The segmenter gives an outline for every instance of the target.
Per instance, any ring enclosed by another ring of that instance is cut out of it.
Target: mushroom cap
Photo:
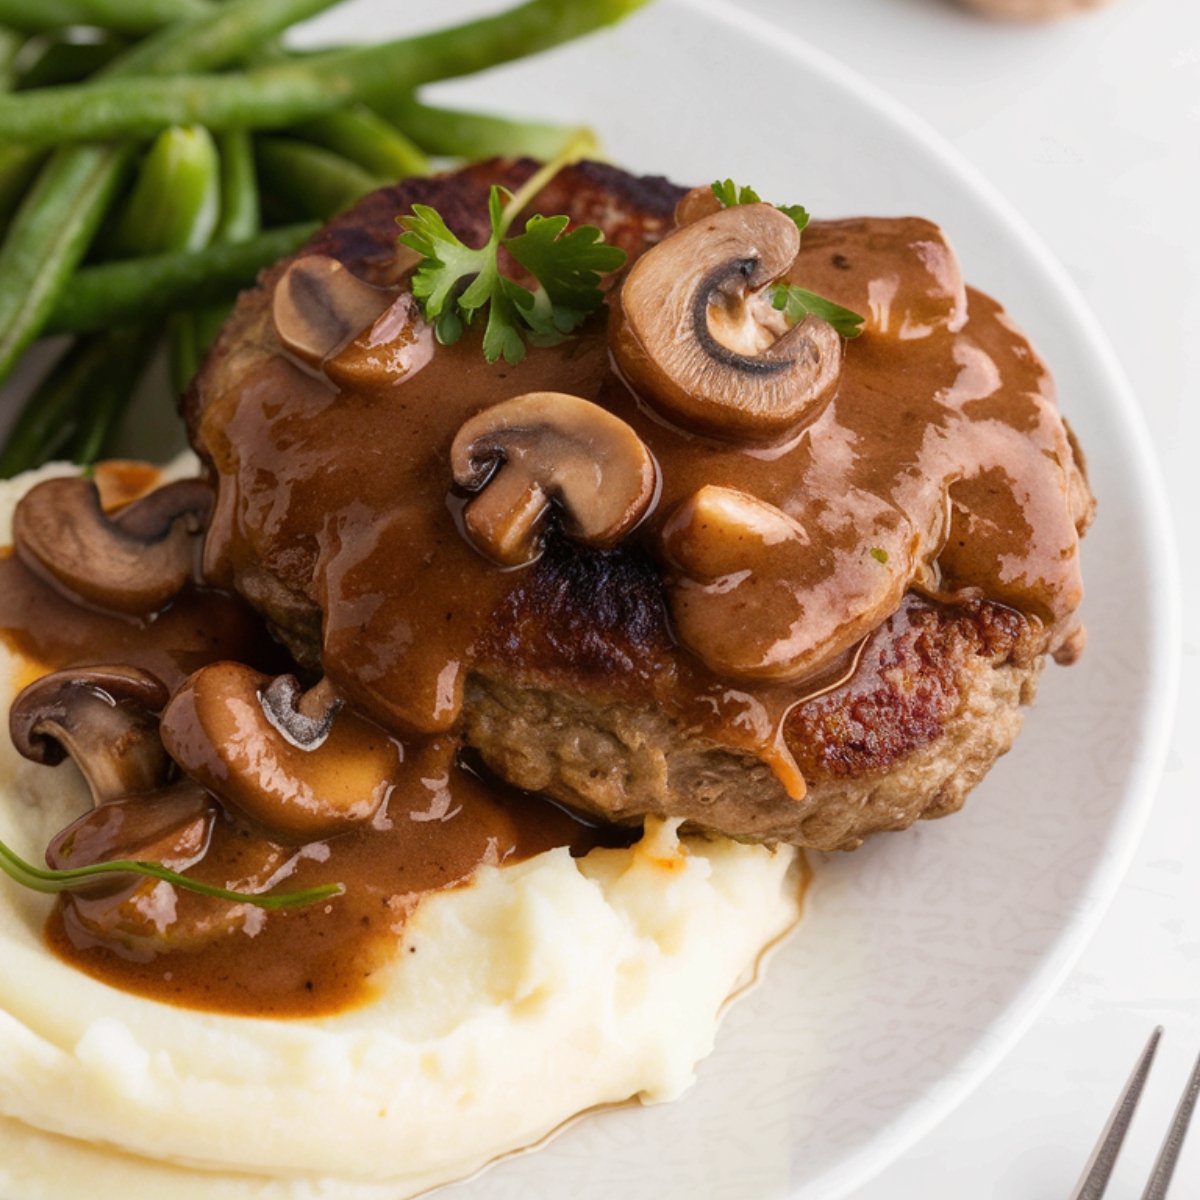
[[[158,788],[168,774],[169,762],[158,736],[156,713],[168,702],[167,688],[156,676],[138,668],[120,666],[68,669],[45,676],[23,689],[10,707],[9,728],[14,747],[26,758],[45,765],[58,765],[68,753],[86,778],[96,805],[106,804],[122,797],[142,795]]]
[[[552,505],[559,511],[561,528],[567,536],[594,548],[611,548],[650,512],[658,490],[658,469],[653,457],[631,426],[600,406],[579,397],[559,392],[533,392],[492,405],[464,423],[451,446],[451,465],[456,484],[478,495],[465,508],[464,523],[469,538],[484,554],[505,566],[525,565],[540,556],[545,523]]]
[[[275,329],[285,349],[310,366],[320,367],[375,323],[396,298],[395,291],[376,287],[352,274],[337,258],[314,254],[298,258],[291,262],[277,282],[272,297],[272,313]]]
[[[75,599],[109,611],[141,615],[161,609],[189,582],[194,562],[192,535],[202,528],[214,503],[212,489],[200,479],[182,480],[162,486],[111,517],[102,510],[95,482],[75,476],[48,480],[31,489],[18,504],[13,517],[13,542],[20,559]]]
[[[661,530],[661,550],[667,564],[666,583],[671,616],[680,641],[718,674],[751,680],[792,681],[812,675],[879,625],[899,604],[908,583],[910,561],[900,550],[879,560],[862,546],[840,555],[814,545],[803,525],[776,506],[736,489],[707,484],[674,510]]]
[[[86,812],[52,839],[46,851],[46,863],[54,869],[70,869],[119,860],[149,861],[179,872],[197,863],[207,852],[217,812],[217,804],[201,787],[190,781],[183,781],[151,796],[126,797]],[[89,896],[110,895],[144,883],[143,877],[115,874],[89,883],[84,890]]]
[[[783,275],[796,259],[801,236],[793,220],[769,204],[740,205],[695,217],[639,258],[627,274],[611,313],[610,340],[616,362],[627,379],[649,402],[685,428],[723,439],[765,442],[781,440],[817,415],[836,390],[841,365],[842,339],[828,323],[810,316],[756,354],[745,354],[717,339],[710,325],[713,306],[743,309],[748,295]]]
[[[192,675],[174,695],[162,716],[161,735],[169,755],[187,774],[270,831],[278,841],[305,841],[329,835],[370,819],[390,795],[399,760],[397,747],[380,728],[347,710],[337,711],[331,701],[326,719],[312,718],[324,732],[308,740],[299,725],[281,729],[281,714],[288,702],[276,689],[270,713],[265,702],[272,679],[240,663],[222,662],[209,665]],[[299,697],[298,685],[290,694]]]

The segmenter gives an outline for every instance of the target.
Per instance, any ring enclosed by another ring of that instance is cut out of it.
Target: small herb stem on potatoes
[[[301,907],[344,894],[345,888],[340,882],[291,892],[247,893],[206,884],[155,863],[137,860],[120,860],[100,863],[84,867],[58,870],[37,867],[23,859],[0,840],[0,870],[22,886],[47,894],[61,893],[112,875],[135,875],[160,880],[185,890],[209,897],[271,910]]]

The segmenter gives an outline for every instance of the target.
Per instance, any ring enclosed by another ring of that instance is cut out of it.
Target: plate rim
[[[1126,471],[1139,504],[1134,516],[1148,556],[1161,566],[1161,586],[1150,591],[1147,607],[1146,701],[1137,712],[1136,748],[1116,813],[1081,890],[1077,907],[1069,914],[1041,962],[973,1046],[926,1093],[927,1103],[911,1103],[837,1164],[798,1186],[804,1195],[819,1188],[822,1200],[844,1200],[919,1142],[975,1091],[1009,1054],[1058,991],[1096,933],[1132,863],[1156,801],[1177,708],[1181,671],[1177,650],[1182,634],[1181,584],[1174,524],[1149,431],[1119,356],[1083,294],[1051,248],[1010,199],[943,134],[918,113],[834,55],[765,16],[737,8],[731,0],[665,0],[668,4],[737,30],[853,96],[883,124],[915,142],[963,185],[972,200],[1005,227],[1035,268],[1039,289],[1052,296],[1109,385],[1109,413],[1124,438]]]

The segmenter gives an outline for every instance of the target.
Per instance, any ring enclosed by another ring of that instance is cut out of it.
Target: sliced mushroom
[[[394,291],[374,286],[352,274],[339,260],[325,255],[308,255],[294,260],[276,283],[272,300],[272,311],[275,328],[284,347],[305,363],[319,367],[375,322],[396,298]]]
[[[535,392],[504,401],[480,412],[462,426],[451,447],[451,464],[456,484],[479,495],[465,507],[465,530],[477,548],[503,566],[521,566],[539,557],[550,508],[557,508],[564,534],[594,548],[611,548],[648,514],[657,494],[658,476],[655,461],[634,430],[624,421],[590,401],[562,392]]]
[[[434,351],[433,329],[422,317],[416,301],[410,292],[402,292],[377,319],[322,364],[322,370],[334,382],[344,386],[398,384],[408,379],[428,362]]]
[[[162,716],[161,736],[169,754],[186,773],[269,830],[280,841],[304,841],[329,835],[370,819],[389,796],[399,759],[396,746],[380,728],[345,709],[325,684],[304,695],[294,679],[274,680],[241,664],[223,661],[196,672],[173,697]]]
[[[710,185],[703,185],[694,188],[687,192],[676,205],[674,216],[676,226],[682,227],[720,212],[723,206]]]
[[[46,852],[47,865],[55,869],[68,869],[121,860],[148,861],[180,872],[200,861],[207,852],[218,810],[215,800],[194,782],[183,780],[153,795],[124,797],[88,811],[54,837]],[[113,874],[91,882],[80,891],[91,896],[110,895],[147,885],[144,877]]]
[[[748,204],[717,211],[683,226],[637,260],[623,283],[612,316],[610,339],[616,362],[634,388],[683,427],[720,438],[760,442],[780,440],[817,414],[836,389],[841,363],[841,338],[830,325],[812,316],[781,335],[774,308],[756,292],[786,273],[799,251],[799,232],[793,220],[769,204]],[[743,330],[735,342],[727,331],[732,326]]]
[[[678,637],[683,644],[721,676],[785,682],[810,675],[865,636],[898,606],[906,586],[910,561],[903,549],[874,553],[863,545],[840,552],[815,546],[801,524],[774,505],[735,489],[708,485],[698,490],[671,515],[661,532],[669,606]]]
[[[24,562],[49,578],[71,597],[114,612],[143,615],[164,607],[191,579],[194,561],[193,536],[203,528],[213,503],[212,489],[200,479],[181,480],[159,488],[110,517],[103,511],[95,483],[80,476],[48,480],[31,489],[18,504],[13,519],[14,546]]]
[[[115,666],[71,669],[45,676],[22,690],[11,706],[9,720],[10,736],[18,752],[35,762],[55,766],[69,754],[86,779],[96,805],[105,805],[124,797],[144,795],[157,789],[168,775],[169,761],[159,739],[155,714],[168,702],[167,688],[152,674],[135,668]]]

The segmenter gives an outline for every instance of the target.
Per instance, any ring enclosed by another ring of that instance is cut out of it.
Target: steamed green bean
[[[339,154],[375,176],[391,181],[428,172],[429,162],[422,150],[388,120],[364,105],[359,104],[299,126],[292,132]]]
[[[0,381],[6,377],[21,354],[36,337],[91,242],[134,154],[129,145],[86,145],[59,150],[43,169],[11,222],[0,250]],[[334,0],[229,0],[207,15],[167,26],[122,55],[104,74],[114,83],[125,74],[216,67],[250,54],[259,43]]]
[[[114,251],[124,255],[163,253],[182,250],[199,250],[209,242],[220,214],[219,153],[211,135],[202,127],[179,127],[164,131],[155,140],[140,167],[133,189],[123,202],[114,238]]]
[[[297,250],[319,227],[314,221],[274,229],[241,243],[211,246],[199,252],[159,255],[83,268],[74,275],[70,288],[61,293],[45,327],[46,333],[77,332],[102,329],[114,323],[129,323],[175,309],[193,308],[220,301],[253,282],[258,272],[278,259]]]
[[[617,20],[641,6],[646,0],[529,0],[511,10],[454,27],[381,44],[334,51],[220,76],[190,75],[140,80],[117,78],[0,97],[0,138],[40,144],[118,136],[147,137],[170,125],[202,124],[212,129],[238,127],[278,129],[334,112],[353,102],[412,88],[422,83],[473,72],[546,49]],[[168,26],[162,33],[170,34],[180,26]]]
[[[0,24],[29,33],[54,31],[71,26],[93,26],[133,35],[146,34],[167,23],[198,15],[212,9],[207,0],[0,0]]]
[[[257,155],[264,186],[288,204],[291,209],[307,217],[326,219],[348,207],[364,195],[387,182],[387,178],[373,175],[349,160],[327,149],[293,139],[264,137],[257,140]]]
[[[578,127],[445,108],[424,104],[409,95],[376,99],[375,106],[412,138],[423,149],[432,154],[465,158],[469,160],[501,156],[528,156],[548,160],[554,158],[570,138],[580,132]]]

